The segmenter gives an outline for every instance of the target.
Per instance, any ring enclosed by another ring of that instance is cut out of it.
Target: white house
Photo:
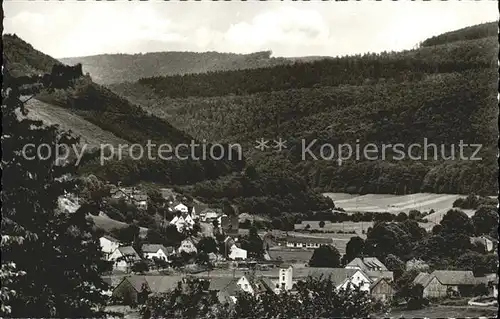
[[[118,247],[109,257],[108,261],[115,261],[113,266],[114,270],[124,271],[128,271],[132,265],[136,262],[142,260],[138,254],[133,247],[129,246],[125,246],[123,247]]]
[[[148,196],[145,194],[136,194],[138,195],[134,195],[134,202],[138,209],[147,210],[148,204]]]
[[[110,236],[106,235],[105,235],[99,238],[101,250],[105,255],[105,259],[108,260],[111,254],[120,246],[120,242],[116,239]]]
[[[230,247],[230,253],[228,254],[228,258],[232,260],[243,260],[247,259],[247,251],[238,247],[234,244]]]
[[[247,276],[243,276],[237,281],[237,285],[245,292],[252,294],[254,294],[254,288],[251,283],[246,277]]]
[[[329,245],[333,246],[334,244],[332,239],[331,238],[319,237],[297,237],[289,236],[285,238],[286,246],[286,247],[291,248],[301,248],[314,249],[319,247],[322,245]]]
[[[195,223],[192,217],[187,213],[181,213],[181,214],[174,217],[170,222],[170,224],[175,225],[178,231],[178,232],[182,232],[184,230],[188,230],[192,229]]]
[[[486,236],[481,236],[477,237],[470,237],[471,244],[472,243],[481,243],[485,248],[487,252],[491,252],[494,248],[494,243],[491,239]]]
[[[144,257],[144,258],[151,259],[156,258],[168,261],[168,256],[172,254],[173,253],[173,249],[172,247],[168,247],[168,248],[160,244],[143,244],[142,246],[142,250]]]
[[[197,253],[197,249],[195,245],[192,240],[188,239],[186,239],[182,241],[178,249],[177,248],[178,253],[184,252],[189,254],[192,253]]]
[[[310,268],[307,272],[303,278],[307,276],[311,276],[317,278],[321,278],[325,279],[330,278],[335,284],[337,289],[346,289],[354,287],[359,287],[363,291],[370,292],[370,285],[372,281],[366,273],[359,269],[337,268]]]
[[[291,265],[285,264],[281,264],[279,270],[278,287],[275,288],[275,293],[279,293],[282,290],[290,291],[293,287],[293,268]]]

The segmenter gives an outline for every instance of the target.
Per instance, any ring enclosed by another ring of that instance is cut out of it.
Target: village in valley
[[[366,240],[366,234],[374,226],[373,222],[359,222],[303,221],[295,225],[293,230],[274,229],[271,223],[247,220],[250,214],[239,214],[235,205],[211,206],[167,188],[121,187],[97,182],[94,175],[89,180],[103,189],[92,191],[108,194],[102,200],[105,207],[120,206],[141,214],[153,211],[161,217],[154,229],[115,223],[102,210],[98,216],[91,216],[99,227],[107,230],[99,239],[104,258],[112,264],[112,269],[102,277],[109,285],[109,290],[105,292],[111,299],[108,309],[116,309],[133,315],[149,295],[164,294],[172,291],[188,279],[195,279],[205,283],[204,291],[215,296],[222,303],[235,303],[239,294],[246,293],[256,296],[265,293],[294,292],[297,284],[311,278],[330,278],[338,289],[357,287],[387,309],[400,307],[419,298],[443,307],[495,307],[498,294],[498,273],[476,268],[473,261],[470,269],[431,269],[424,260],[416,258],[403,262],[396,256],[389,254],[384,261],[355,247],[357,242]],[[498,249],[498,240],[487,234],[469,237],[472,249],[493,254]],[[429,213],[414,210],[409,213],[394,214],[394,220],[418,227],[419,223],[425,227]],[[70,197],[60,202],[67,209],[74,209],[78,198]],[[413,297],[414,292],[406,292],[406,297],[402,291],[418,284],[422,290]],[[476,195],[456,198],[455,204],[469,200]],[[322,215],[341,213],[340,207]]]

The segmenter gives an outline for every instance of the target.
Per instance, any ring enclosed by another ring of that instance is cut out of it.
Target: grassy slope
[[[52,105],[33,99],[27,103],[27,108],[29,112],[28,116],[33,119],[41,120],[48,125],[58,125],[61,130],[72,131],[76,136],[80,136],[80,142],[88,144],[90,148],[98,147],[102,144],[108,143],[114,145],[130,143],[129,142],[116,136],[112,133],[103,129],[96,125],[95,125],[76,114],[69,109]]]

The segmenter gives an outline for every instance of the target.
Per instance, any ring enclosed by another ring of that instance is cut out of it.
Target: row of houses
[[[392,273],[386,277],[372,277],[360,269],[354,268],[300,268],[294,269],[292,265],[282,264],[277,273],[249,271],[240,276],[196,276],[207,282],[206,292],[215,294],[220,302],[235,303],[238,293],[245,292],[254,295],[268,292],[278,294],[285,290],[294,293],[299,282],[305,280],[309,277],[326,279],[330,278],[335,284],[337,289],[349,289],[355,287],[370,294],[374,298],[381,300],[387,300],[393,297],[393,289],[391,284]],[[138,302],[140,294],[146,290],[149,293],[164,293],[175,289],[187,276],[127,276],[113,289],[112,296],[123,301]]]
[[[152,260],[156,258],[170,263],[171,256],[177,253],[185,252],[188,253],[196,253],[197,249],[193,241],[189,239],[182,241],[178,248],[172,247],[166,247],[160,244],[144,244],[141,246],[142,256],[131,246],[121,246],[121,243],[116,239],[110,236],[105,235],[105,236],[100,237],[100,243],[101,249],[105,256],[106,260],[114,262],[113,270],[125,271],[129,271],[133,264],[143,259],[147,259]]]
[[[131,246],[122,246],[118,240],[110,236],[106,235],[99,238],[101,249],[105,255],[106,260],[114,261],[114,270],[123,271],[128,272],[133,264],[143,259],[153,260],[156,258],[170,263],[172,255],[183,253],[191,254],[195,254],[199,251],[196,246],[197,242],[196,238],[189,238],[182,241],[177,248],[173,247],[166,247],[160,244],[143,244],[141,248],[142,256]],[[225,254],[229,260],[247,260],[247,251],[239,247],[238,243],[228,235],[225,240],[225,245],[226,249]],[[213,253],[208,255],[211,260],[216,260],[223,257],[219,257]]]

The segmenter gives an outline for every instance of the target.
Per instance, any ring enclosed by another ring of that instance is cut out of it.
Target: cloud
[[[5,32],[15,33],[41,51],[56,57],[79,56],[106,53],[131,53],[174,50],[195,51],[217,51],[243,53],[264,50],[272,50],[275,56],[340,55],[409,49],[428,37],[470,25],[499,19],[495,2],[363,2],[306,2],[288,3],[266,2],[201,2],[97,2],[29,2],[10,1],[4,3],[5,18],[4,22]]]
[[[252,51],[268,49],[270,44],[274,44],[278,46],[291,46],[304,45],[302,46],[314,45],[327,40],[329,35],[329,27],[323,18],[317,11],[311,10],[302,10],[292,7],[281,7],[281,8],[263,13],[253,18],[251,22],[242,22],[231,25],[225,34],[224,39],[230,47],[237,47],[245,51]]]

